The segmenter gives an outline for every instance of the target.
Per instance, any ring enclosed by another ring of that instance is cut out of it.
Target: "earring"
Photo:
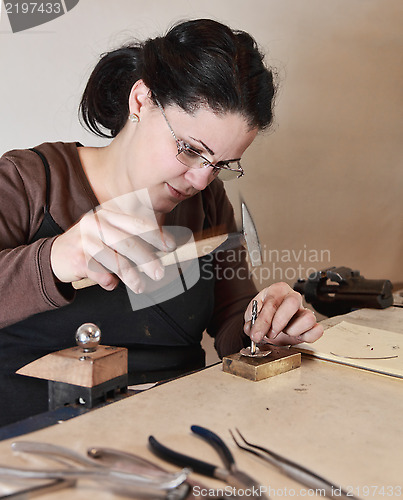
[[[129,120],[134,123],[138,123],[140,120],[139,116],[137,114],[133,113],[132,112],[129,116]]]

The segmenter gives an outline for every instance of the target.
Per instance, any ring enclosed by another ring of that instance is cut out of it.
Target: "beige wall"
[[[403,16],[401,0],[205,0],[152,0],[145,2],[134,0],[82,0],[71,12],[52,22],[27,32],[12,34],[3,13],[0,25],[0,113],[1,119],[0,152],[16,147],[27,147],[49,140],[79,140],[89,145],[101,142],[81,130],[77,120],[76,109],[85,80],[99,53],[117,45],[133,34],[141,38],[161,32],[175,20],[191,17],[211,17],[251,32],[268,53],[268,61],[278,67],[281,84],[278,100],[274,133],[261,136],[249,150],[245,158],[247,174],[239,183],[230,187],[230,195],[236,204],[240,193],[247,202],[256,220],[266,259],[261,271],[265,279],[257,281],[260,288],[281,277],[293,283],[299,266],[302,274],[312,267],[319,268],[331,265],[344,265],[359,269],[368,278],[389,278],[403,283],[402,256],[403,252],[402,97],[403,66],[402,62]]]

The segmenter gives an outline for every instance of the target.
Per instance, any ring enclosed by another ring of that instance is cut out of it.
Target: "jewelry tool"
[[[323,491],[327,497],[333,498],[337,497],[346,500],[350,499],[355,500],[360,500],[356,497],[312,471],[264,447],[253,444],[245,439],[239,430],[235,429],[245,445],[239,443],[232,432],[230,431],[231,435],[237,446],[241,449],[257,456],[268,462],[277,468],[286,475],[292,479],[297,481],[315,491]]]
[[[135,471],[128,471],[118,467],[109,467],[96,463],[88,458],[81,456],[77,453],[64,447],[47,443],[23,442],[16,442],[11,445],[14,451],[30,453],[55,459],[69,468],[38,468],[34,469],[0,466],[0,477],[12,479],[34,479],[36,484],[39,479],[65,481],[65,486],[73,486],[74,482],[81,479],[104,483],[115,490],[122,490],[135,496],[151,496],[155,498],[164,498],[168,500],[180,500],[187,496],[189,487],[180,489],[185,482],[190,471],[186,468],[177,473],[169,473],[165,471],[156,472],[142,469],[139,473]]]
[[[160,443],[152,436],[149,437],[149,443],[153,452],[163,459],[181,467],[191,468],[194,472],[202,474],[206,476],[222,480],[236,489],[253,488],[253,491],[260,492],[259,498],[268,499],[268,497],[264,494],[263,489],[256,481],[247,474],[241,471],[237,467],[233,455],[225,443],[218,435],[204,427],[193,425],[191,428],[192,432],[201,437],[217,451],[223,462],[224,468],[197,459],[177,452],[164,446]]]
[[[257,316],[257,301],[255,300],[253,301],[252,310],[251,329],[252,329],[255,323]],[[251,341],[250,354],[253,355],[257,354],[256,353],[256,344],[252,339]]]
[[[264,357],[269,355],[272,351],[268,349],[261,349],[257,347],[255,342],[251,338],[251,346],[243,349],[240,352],[241,355],[244,356],[259,358]],[[257,308],[257,304],[258,304],[257,300],[253,300],[252,307],[251,330],[255,323],[258,313]]]

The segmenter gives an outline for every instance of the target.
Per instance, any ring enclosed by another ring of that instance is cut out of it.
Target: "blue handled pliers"
[[[153,452],[165,460],[181,467],[189,467],[195,472],[224,481],[234,488],[235,497],[238,491],[247,489],[251,490],[251,496],[257,496],[267,500],[269,497],[265,495],[266,487],[260,485],[252,478],[247,474],[237,469],[233,455],[222,439],[218,435],[204,427],[193,425],[191,428],[192,432],[200,436],[216,449],[222,460],[225,468],[220,467],[177,452],[166,447],[157,441],[153,436],[149,436],[149,443]]]

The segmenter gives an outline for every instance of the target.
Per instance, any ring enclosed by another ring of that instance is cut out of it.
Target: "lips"
[[[187,194],[178,190],[169,184],[167,182],[166,185],[168,189],[171,196],[180,201],[182,201],[192,196],[192,194]]]

